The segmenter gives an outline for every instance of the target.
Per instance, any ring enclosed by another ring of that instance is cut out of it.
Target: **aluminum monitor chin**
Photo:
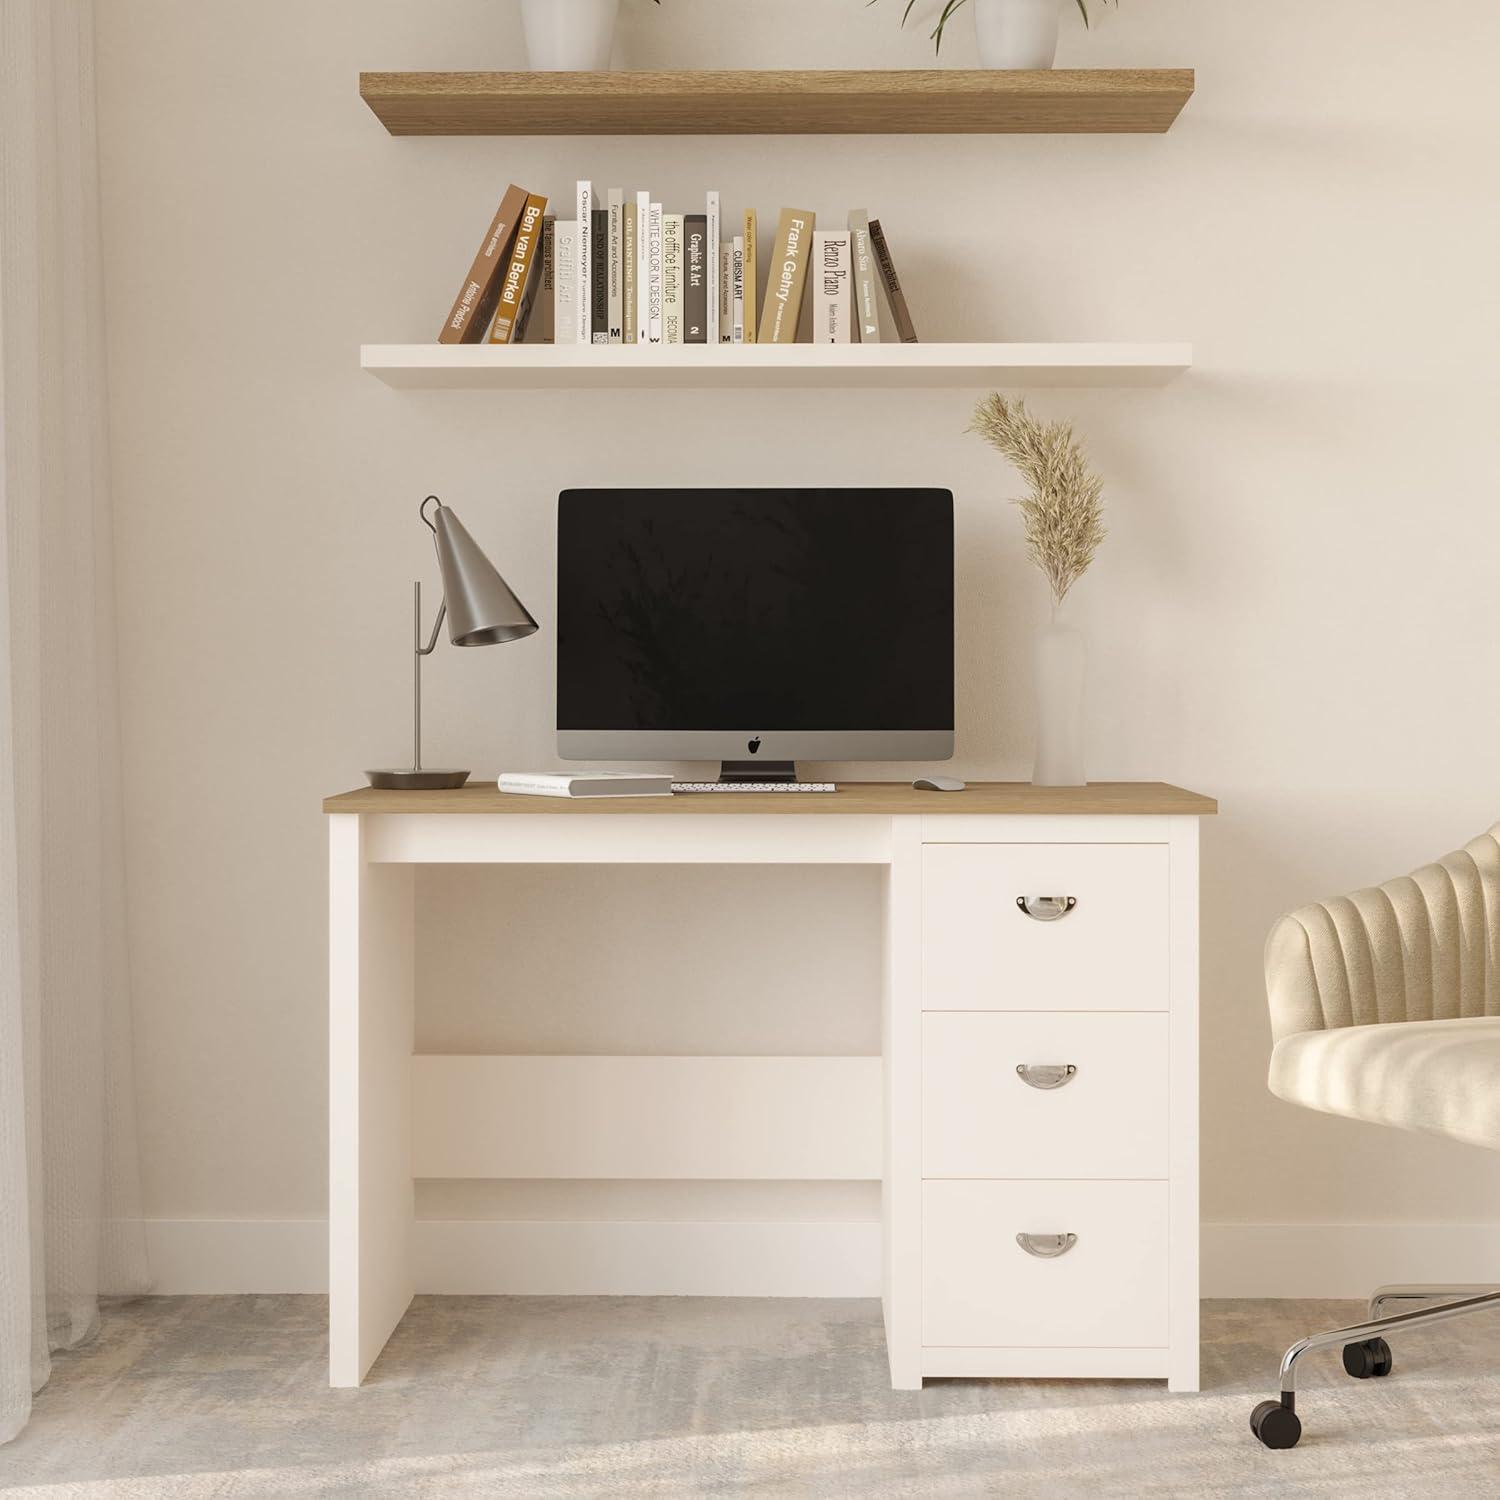
[[[557,689],[558,749],[562,758],[586,760],[927,761],[951,758],[954,738],[953,494],[946,489],[838,488],[565,490],[558,508]]]

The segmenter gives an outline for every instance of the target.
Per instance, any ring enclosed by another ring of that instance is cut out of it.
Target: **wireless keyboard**
[[[671,789],[675,793],[831,793],[837,790],[836,784],[829,782],[805,783],[781,782],[715,782],[674,782]]]

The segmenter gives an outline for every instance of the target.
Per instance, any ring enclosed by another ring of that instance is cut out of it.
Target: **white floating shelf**
[[[1185,343],[888,343],[876,345],[617,346],[537,345],[512,346],[412,344],[363,345],[361,366],[390,387],[401,389],[841,388],[1162,386],[1191,367],[1192,347]]]

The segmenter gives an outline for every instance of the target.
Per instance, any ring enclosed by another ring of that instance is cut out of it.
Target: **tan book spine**
[[[547,198],[532,193],[527,198],[519,221],[488,340],[492,344],[507,344],[520,341],[526,309],[533,291],[532,270],[536,262]]]
[[[759,343],[790,344],[796,341],[812,233],[815,227],[815,215],[811,210],[783,209],[768,270],[764,312],[760,324]]]
[[[871,219],[868,224],[871,244],[898,337],[901,342],[914,343],[919,342],[893,259],[879,220]]]
[[[531,344],[551,344],[555,342],[556,315],[556,221],[554,215],[545,215],[542,221],[541,234],[536,253],[537,260],[533,269],[536,285],[532,314],[526,330],[525,342]]]
[[[755,343],[757,339],[759,305],[758,298],[758,227],[756,210],[750,209],[744,213],[744,342]]]
[[[515,229],[528,197],[527,190],[512,183],[506,191],[439,337],[441,344],[473,343],[482,341],[488,329],[498,295],[500,279],[506,266]]]

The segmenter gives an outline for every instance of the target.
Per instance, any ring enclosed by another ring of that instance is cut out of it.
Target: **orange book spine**
[[[497,309],[489,333],[490,344],[507,344],[520,341],[533,288],[532,283],[547,201],[543,196],[531,194],[527,198],[519,220],[508,264],[501,282]]]
[[[527,190],[511,183],[505,194],[439,336],[441,344],[477,343],[483,339],[494,311],[501,275],[505,267],[515,229],[528,197]]]

